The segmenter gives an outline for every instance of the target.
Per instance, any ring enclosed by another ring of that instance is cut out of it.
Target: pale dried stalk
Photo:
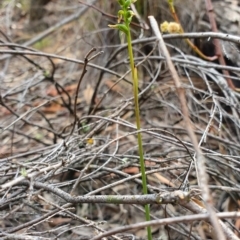
[[[221,226],[214,210],[213,211],[212,202],[208,186],[208,177],[206,173],[205,158],[200,148],[199,147],[197,138],[191,126],[191,122],[189,116],[189,111],[188,111],[184,88],[182,86],[181,82],[174,65],[172,62],[171,58],[158,27],[158,24],[153,16],[149,16],[150,24],[159,42],[159,44],[165,58],[176,87],[179,99],[181,103],[182,112],[187,132],[193,145],[196,152],[196,171],[198,174],[198,183],[201,188],[202,192],[202,197],[206,206],[206,208],[209,214],[209,218],[215,230],[216,235],[218,240],[224,240],[226,239]],[[228,228],[225,226],[225,230]]]

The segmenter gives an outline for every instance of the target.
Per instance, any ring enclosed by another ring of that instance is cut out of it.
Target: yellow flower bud
[[[175,22],[170,22],[164,21],[166,22],[163,22],[160,26],[162,32],[165,33],[165,32],[172,33],[179,33],[181,32],[181,28],[180,24],[179,24]]]
[[[168,32],[168,27],[169,23],[166,21],[164,21],[160,26],[160,28],[163,33]]]
[[[168,32],[171,33],[180,33],[181,32],[181,28],[180,24],[179,24],[175,22],[170,22],[168,26]]]

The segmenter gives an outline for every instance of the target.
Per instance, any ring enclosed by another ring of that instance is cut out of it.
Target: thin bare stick
[[[63,162],[60,162],[53,165],[49,166],[45,168],[42,168],[36,171],[32,171],[32,169],[27,170],[24,176],[22,175],[21,175],[14,179],[13,180],[1,185],[1,189],[5,189],[13,186],[19,183],[27,178],[31,179],[35,178],[42,173],[45,173],[51,170],[55,170],[59,168],[63,165]]]
[[[157,226],[170,224],[188,222],[198,221],[203,220],[207,220],[208,218],[208,214],[199,214],[195,215],[183,216],[177,217],[167,218],[156,220],[145,222],[133,224],[126,226],[116,228],[112,230],[110,230],[97,236],[92,238],[92,240],[98,240],[103,239],[103,237],[111,236],[111,235],[137,229],[146,227],[147,226]],[[229,212],[225,213],[219,213],[216,215],[220,218],[236,218],[240,216],[240,213],[234,212]]]
[[[89,62],[90,61],[96,57],[103,52],[100,52],[96,54],[89,59],[87,58],[95,51],[97,50],[94,48],[92,48],[86,55],[84,59],[84,64],[82,73],[78,82],[78,83],[75,95],[74,106],[74,121],[71,133],[70,134],[71,136],[74,131],[77,120],[79,123],[79,118],[77,116],[77,100],[80,87],[82,81],[84,76],[87,72],[86,68]]]
[[[191,211],[194,213],[199,214],[206,214],[207,212],[207,210],[195,202],[193,201],[189,201],[189,202],[181,204],[182,206]],[[239,240],[239,239],[230,228],[226,226],[224,222],[221,220],[219,220],[220,223],[228,240]],[[218,216],[219,218],[219,215]],[[237,220],[237,217],[236,218]]]
[[[202,192],[202,196],[205,204],[208,211],[210,220],[215,230],[216,235],[218,240],[226,240],[221,226],[219,222],[215,212],[212,206],[212,201],[209,190],[208,185],[208,176],[206,173],[205,158],[200,148],[199,147],[197,138],[191,126],[191,122],[189,116],[189,111],[188,111],[184,88],[182,86],[181,82],[171,58],[163,39],[158,27],[158,24],[153,16],[149,16],[150,24],[159,42],[162,51],[165,58],[176,87],[179,99],[181,103],[182,113],[186,128],[187,131],[196,152],[196,172],[198,172],[198,183],[201,188]]]
[[[25,180],[20,183],[15,184],[30,186],[31,183],[35,188],[41,189],[41,188],[54,194],[60,197],[69,203],[91,203],[126,204],[138,204],[142,205],[149,204],[184,204],[188,202],[191,197],[195,195],[194,191],[187,192],[179,190],[168,192],[162,192],[153,194],[137,195],[95,195],[73,196],[57,187],[49,184],[38,182],[32,182]]]
[[[84,222],[86,224],[90,225],[94,228],[101,232],[102,233],[106,231],[96,225],[93,221],[86,219],[83,217],[77,215],[71,212],[70,209],[64,208],[55,203],[48,200],[40,195],[37,195],[37,197],[46,203],[51,205],[54,206],[54,207],[59,209],[66,213],[68,215],[74,218],[75,219],[79,220],[80,222]],[[112,237],[117,240],[121,240],[121,239],[115,236]]]
[[[20,230],[34,225],[42,221],[46,221],[46,219],[48,219],[52,217],[56,214],[62,210],[56,209],[53,210],[41,216],[23,224],[20,224],[17,226],[6,230],[5,233],[11,233],[16,232]],[[64,205],[63,204],[62,208],[67,208],[72,206],[72,204],[68,203]],[[2,231],[0,234],[0,237],[3,237],[5,235]]]
[[[218,31],[214,15],[214,11],[213,6],[211,0],[205,0],[206,7],[208,14],[210,23],[212,30],[212,31],[217,33]],[[218,57],[219,63],[224,66],[226,66],[226,63],[224,58],[223,55],[221,48],[220,42],[218,38],[214,38],[215,52],[215,53]],[[226,77],[228,84],[231,89],[235,90],[235,87],[230,77],[229,71],[227,70],[223,70],[223,73]]]

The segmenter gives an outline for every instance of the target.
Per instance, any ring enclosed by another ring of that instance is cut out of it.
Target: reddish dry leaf
[[[72,222],[70,221],[73,219],[69,218],[55,217],[57,218],[51,218],[49,221],[49,226],[51,227],[55,227],[61,224]]]
[[[193,197],[192,196],[191,200],[201,207],[204,208],[205,208],[205,206],[203,202]]]
[[[240,229],[240,219],[237,219],[235,224],[235,228],[239,231]],[[239,238],[240,236],[240,235],[237,231],[236,233]]]
[[[120,86],[119,84],[115,84],[117,83],[111,80],[108,80],[103,83],[110,89],[115,92],[119,93],[120,91],[120,93],[124,91],[123,90]]]
[[[42,111],[46,113],[56,113],[64,110],[65,108],[60,105],[55,103],[54,105],[53,103],[48,107],[46,107],[42,108]]]
[[[50,96],[54,97],[58,95],[58,93],[55,87],[54,86],[50,86],[46,92],[47,95]]]
[[[129,167],[127,168],[126,168],[122,171],[129,174],[138,174],[139,172],[139,168],[137,167]]]
[[[65,90],[68,92],[76,91],[78,83],[74,83],[76,84],[72,84],[65,87]]]
[[[4,107],[0,106],[0,116],[5,116],[11,114],[11,112],[7,109]]]
[[[2,146],[0,149],[0,158],[5,158],[9,156],[10,156],[10,151],[6,146]]]
[[[48,96],[50,96],[54,97],[59,95],[57,89],[56,91],[56,87],[52,86],[50,86],[47,91],[48,92],[46,92]],[[72,84],[70,85],[69,85],[65,87],[64,86],[65,91],[69,92],[67,93],[74,92],[76,90],[77,86],[77,84]]]
[[[150,166],[155,166],[156,164],[156,162],[145,160],[145,166],[152,167]]]

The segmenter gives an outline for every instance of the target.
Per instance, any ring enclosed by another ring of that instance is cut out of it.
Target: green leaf
[[[127,29],[126,25],[122,24],[117,24],[117,27],[118,29],[126,34],[128,33],[128,27]]]
[[[118,0],[119,5],[122,6],[124,5],[125,1],[126,0]]]
[[[124,4],[123,8],[128,9],[130,7],[131,1],[132,0],[126,0]]]

